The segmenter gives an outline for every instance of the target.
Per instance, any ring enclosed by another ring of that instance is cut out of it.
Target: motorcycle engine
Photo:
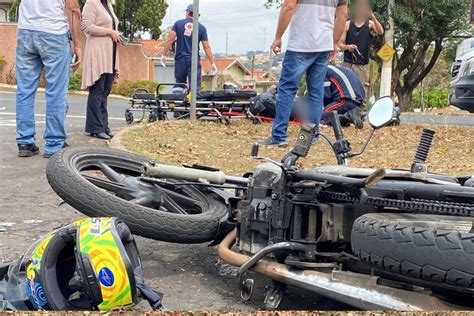
[[[265,163],[257,166],[251,182],[246,200],[240,202],[238,209],[240,214],[239,219],[239,247],[242,252],[251,253],[255,253],[268,245],[269,235],[269,230],[271,218],[272,192],[272,184],[280,179],[282,172],[281,168],[271,163]]]

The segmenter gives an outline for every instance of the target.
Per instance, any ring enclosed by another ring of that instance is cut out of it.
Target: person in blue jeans
[[[67,93],[69,77],[69,68],[71,64],[71,37],[73,44],[73,52],[77,57],[72,67],[75,71],[81,63],[82,53],[80,47],[80,12],[78,0],[41,0],[22,0],[19,9],[18,36],[16,58],[17,95],[16,100],[18,145],[19,157],[31,157],[40,153],[36,143],[35,113],[34,108],[35,98],[41,74],[44,70],[46,82],[46,128],[44,132],[45,143],[43,157],[48,158],[66,146],[66,137],[65,123],[67,108]]]
[[[274,54],[280,54],[282,45],[282,37],[290,25],[289,43],[283,63],[283,67],[279,84],[276,108],[276,115],[273,125],[272,134],[269,138],[259,141],[260,145],[275,146],[288,146],[287,131],[295,97],[304,73],[307,78],[308,94],[311,110],[307,121],[319,125],[323,109],[324,83],[329,60],[335,54],[338,43],[343,34],[348,15],[347,6],[347,0],[285,0],[281,10],[275,38],[272,47]]]
[[[163,54],[163,58],[169,53],[174,42],[176,41],[175,58],[175,77],[176,83],[190,85],[191,81],[192,57],[192,45],[193,23],[193,3],[187,6],[186,14],[186,18],[178,21],[174,24],[164,45]],[[217,70],[208,38],[207,30],[204,25],[199,24],[198,37],[201,44],[211,64],[211,69],[210,74],[215,75]],[[199,91],[201,88],[201,83],[202,73],[200,61],[200,57],[198,55],[198,78],[197,87]],[[163,60],[161,64],[165,64]]]

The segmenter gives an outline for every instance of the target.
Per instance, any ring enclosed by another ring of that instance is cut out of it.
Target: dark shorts
[[[181,59],[177,59],[175,62],[175,75],[176,83],[182,83],[186,84],[191,85],[192,60],[189,58],[185,58]],[[198,91],[201,90],[202,72],[202,70],[200,62],[198,64]]]

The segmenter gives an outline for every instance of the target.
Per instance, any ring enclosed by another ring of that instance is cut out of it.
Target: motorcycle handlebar
[[[173,179],[194,182],[199,182],[203,180],[207,181],[212,184],[221,185],[228,183],[242,185],[246,185],[249,183],[249,179],[240,177],[227,176],[223,171],[210,171],[190,168],[160,164],[150,162],[142,165],[142,174],[146,176],[165,179]]]

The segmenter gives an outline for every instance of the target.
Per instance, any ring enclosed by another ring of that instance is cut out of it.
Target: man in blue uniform
[[[336,111],[340,114],[346,115],[347,123],[355,123],[356,127],[361,128],[362,126],[362,122],[360,112],[364,107],[364,101],[366,96],[364,87],[357,74],[350,69],[333,65],[329,65],[325,83],[324,96],[324,102],[325,106],[322,121],[330,124],[329,115],[331,112]],[[341,117],[341,121],[344,125],[344,117]]]
[[[164,56],[169,53],[174,42],[176,41],[175,62],[175,75],[176,83],[191,84],[192,54],[192,45],[193,23],[193,5],[191,4],[187,7],[186,14],[186,18],[178,21],[174,24],[166,42],[165,43],[163,52]],[[215,75],[217,71],[212,52],[208,39],[207,29],[201,24],[199,24],[199,43],[201,43],[207,57],[212,65],[211,68],[211,75]],[[198,90],[200,90],[201,84],[202,71],[200,61],[198,63]]]

